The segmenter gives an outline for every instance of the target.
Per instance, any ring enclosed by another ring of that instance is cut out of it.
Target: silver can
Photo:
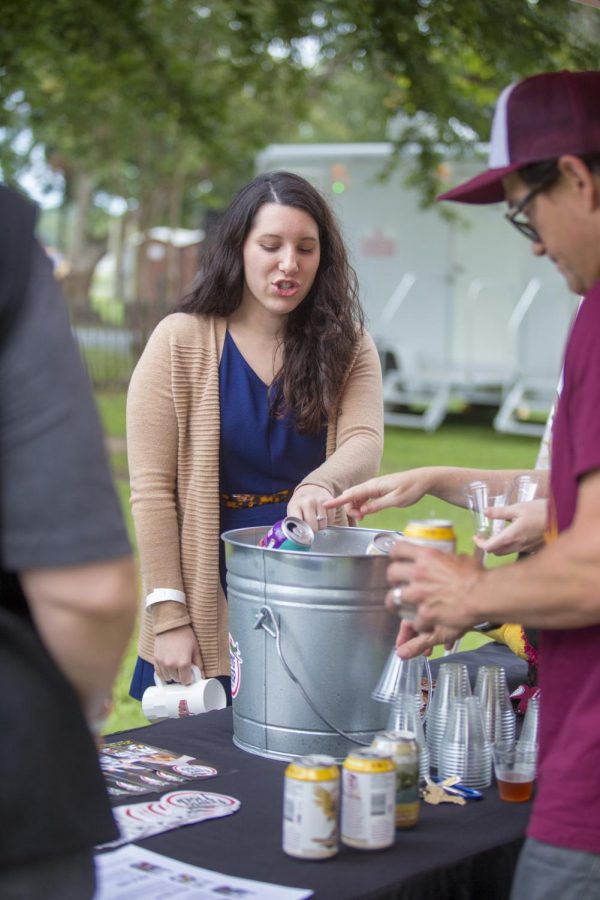
[[[333,757],[325,755],[311,754],[290,763],[285,770],[283,818],[283,850],[287,854],[298,858],[316,860],[329,858],[337,854],[339,849],[338,818],[339,808],[340,778],[339,769]]]
[[[366,552],[367,555],[389,555],[391,549],[402,536],[398,533],[390,532],[381,532],[375,535],[367,547]]]
[[[342,793],[341,838],[342,843],[348,846],[365,850],[378,850],[392,846],[395,839],[395,823],[396,767],[392,757],[370,747],[353,750],[345,759],[342,770]]]

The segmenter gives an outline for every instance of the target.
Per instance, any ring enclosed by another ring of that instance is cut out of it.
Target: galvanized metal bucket
[[[390,707],[370,698],[397,635],[398,621],[385,608],[387,556],[366,555],[366,550],[377,531],[363,528],[329,527],[319,532],[310,552],[268,549],[256,545],[267,529],[258,527],[226,531],[222,536],[226,550],[233,707],[234,744],[250,752],[277,759],[290,759],[310,753],[326,753],[341,761],[356,744],[370,744],[373,734],[386,728]]]

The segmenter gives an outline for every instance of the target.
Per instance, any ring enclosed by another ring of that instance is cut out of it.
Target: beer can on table
[[[383,849],[393,845],[395,838],[395,800],[396,790],[395,763],[391,757],[371,747],[364,747],[351,752],[344,761],[342,771],[341,842],[351,847],[367,850]]]
[[[402,537],[400,534],[387,532],[380,532],[374,536],[372,540],[367,547],[366,552],[367,555],[389,555],[390,550],[398,540]]]
[[[385,731],[374,736],[372,747],[392,757],[396,765],[396,782],[395,815],[396,828],[406,829],[414,826],[418,823],[420,805],[419,790],[419,748],[414,734],[410,731]]]
[[[316,860],[330,858],[338,853],[339,846],[338,823],[340,783],[339,769],[332,756],[313,754],[296,760],[288,765],[285,772],[283,819],[283,849],[285,853],[298,858]]]
[[[408,542],[416,545],[433,548],[445,553],[452,554],[456,552],[456,536],[454,526],[450,520],[440,519],[426,519],[422,520],[410,520],[404,529],[403,538]],[[409,621],[415,618],[416,609],[413,604],[403,601],[400,611],[402,618]]]
[[[315,539],[314,531],[306,522],[296,517],[288,516],[283,519],[276,521],[258,543],[258,546],[271,549],[297,550],[308,551]]]

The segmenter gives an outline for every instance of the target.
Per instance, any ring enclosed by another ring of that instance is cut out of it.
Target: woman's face
[[[249,309],[264,310],[275,316],[286,316],[301,304],[309,292],[314,282],[320,262],[320,247],[318,227],[314,219],[307,213],[296,208],[269,202],[260,208],[243,246],[244,282],[242,305]]]

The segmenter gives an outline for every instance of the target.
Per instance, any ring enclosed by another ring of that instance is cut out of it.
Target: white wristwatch
[[[172,601],[183,604],[185,605],[186,599],[185,593],[179,590],[166,588],[156,588],[151,593],[146,596],[145,603],[145,608],[147,609],[157,603],[168,601]]]

